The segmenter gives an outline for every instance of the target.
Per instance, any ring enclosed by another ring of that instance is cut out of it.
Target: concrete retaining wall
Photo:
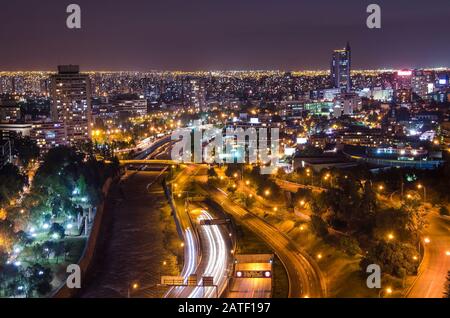
[[[106,198],[112,184],[117,180],[112,178],[108,178],[103,187],[102,190],[105,199],[97,206],[96,213],[94,220],[93,225],[90,232],[88,240],[85,247],[82,255],[78,263],[80,267],[81,271],[81,282],[83,283],[92,261],[94,256],[97,245],[102,222],[104,217],[105,205]],[[79,290],[80,289],[70,289],[64,284],[53,294],[52,298],[70,298],[75,297]]]

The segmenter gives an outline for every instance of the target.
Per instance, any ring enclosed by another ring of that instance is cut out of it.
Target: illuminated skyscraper
[[[198,111],[206,111],[207,104],[206,101],[206,94],[205,83],[198,79],[190,79],[186,85],[183,84],[183,95],[184,103],[195,108]]]
[[[334,50],[332,57],[331,66],[331,70],[330,74],[333,87],[341,89],[341,91],[349,93],[351,90],[351,78],[350,74],[351,70],[351,48],[348,42],[344,49]]]
[[[85,141],[89,139],[91,134],[91,105],[90,82],[89,76],[85,74],[80,74],[79,70],[79,66],[73,65],[58,66],[58,74],[53,75],[50,80],[52,102],[51,113],[53,122],[59,122],[64,124],[66,138],[67,142],[72,143],[79,141]]]

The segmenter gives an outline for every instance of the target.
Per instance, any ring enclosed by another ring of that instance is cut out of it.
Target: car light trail
[[[226,276],[228,256],[228,251],[224,237],[218,225],[213,225],[211,226],[203,226],[204,234],[205,232],[208,246],[208,260],[206,268],[202,276],[213,276],[219,292],[225,286],[227,277]],[[216,296],[215,288],[210,287],[205,291],[203,297],[203,287],[196,287],[189,296],[189,298],[198,298],[202,297],[208,298],[212,298]],[[206,211],[202,209],[202,214],[199,218],[199,220],[206,219],[212,219],[212,216]]]
[[[185,232],[185,238],[186,242],[185,247],[185,252],[187,256],[188,254],[187,265],[186,267],[185,265],[181,274],[185,279],[187,282],[187,278],[193,273],[194,273],[196,264],[197,256],[197,252],[192,232],[190,228],[187,228]]]
[[[197,250],[191,229],[188,227],[185,231],[185,243],[184,248],[185,256],[184,261],[185,259],[185,264],[181,273],[181,276],[184,277],[185,283],[187,283],[188,276],[194,273],[197,263]],[[185,287],[171,287],[164,297],[174,296],[178,297],[183,291]]]

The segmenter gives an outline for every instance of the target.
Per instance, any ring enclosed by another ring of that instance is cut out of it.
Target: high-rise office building
[[[422,98],[426,98],[428,94],[432,94],[434,90],[435,86],[436,78],[434,71],[422,70],[415,70],[412,74],[411,83],[411,87],[414,93],[415,93]]]
[[[331,66],[331,80],[333,87],[338,88],[343,92],[349,93],[351,90],[351,48],[348,42],[344,49],[334,50],[332,57]]]
[[[183,97],[184,103],[195,108],[196,110],[201,111],[206,111],[207,107],[206,96],[206,91],[205,84],[202,80],[196,79],[190,79],[186,85],[183,84]]]
[[[52,101],[51,114],[53,122],[64,123],[65,131],[65,138],[67,142],[72,144],[81,141],[85,141],[89,139],[91,135],[91,128],[92,118],[91,103],[90,80],[88,75],[79,73],[79,66],[73,65],[58,66],[58,73],[52,76],[50,80],[50,84]]]

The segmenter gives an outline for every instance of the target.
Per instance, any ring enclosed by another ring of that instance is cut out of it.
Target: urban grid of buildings
[[[74,145],[88,141],[102,133],[109,134],[130,132],[137,119],[155,115],[177,118],[184,113],[184,125],[191,125],[195,116],[200,116],[204,123],[226,126],[282,127],[281,165],[288,169],[294,169],[300,165],[309,165],[316,168],[346,166],[363,161],[378,167],[391,166],[407,166],[433,169],[441,164],[442,152],[426,145],[441,145],[444,150],[450,146],[450,125],[448,108],[440,107],[450,99],[449,69],[365,70],[352,70],[352,56],[350,43],[344,48],[332,51],[330,71],[280,72],[276,71],[194,72],[81,72],[77,65],[59,65],[56,72],[0,72],[0,156],[3,163],[13,160],[9,149],[14,136],[30,137],[44,152],[59,145]],[[321,149],[321,156],[297,157],[297,152],[310,146]],[[154,135],[147,133],[136,136],[142,140],[169,133],[175,127],[169,127],[164,131],[155,131]]]

